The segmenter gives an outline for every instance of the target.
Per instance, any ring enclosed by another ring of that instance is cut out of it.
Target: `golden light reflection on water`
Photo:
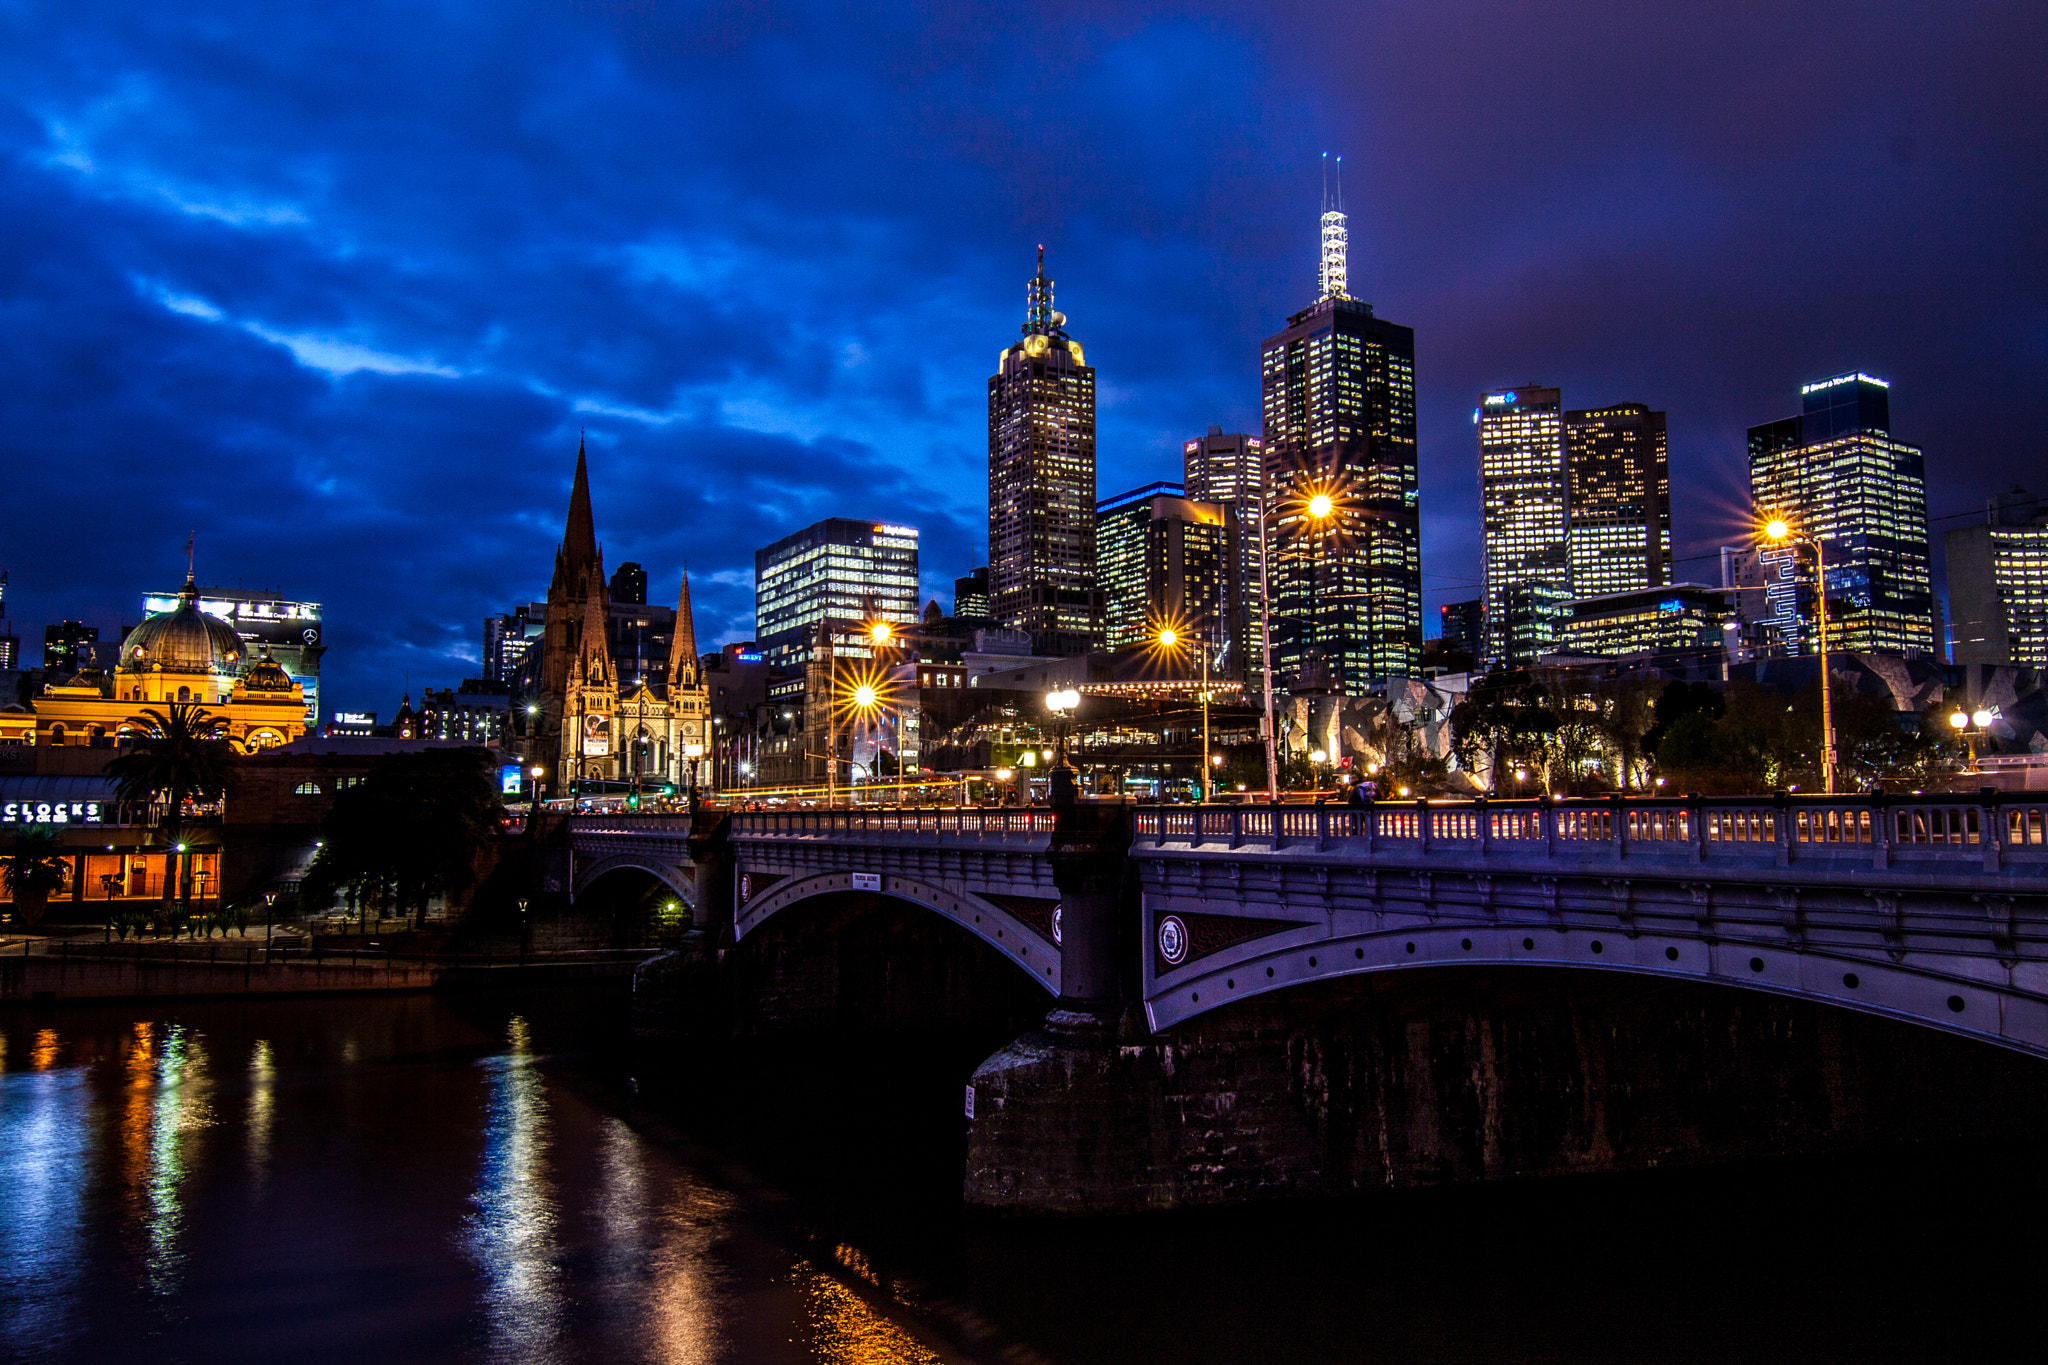
[[[249,1169],[252,1180],[260,1185],[269,1167],[274,1116],[274,1089],[275,1069],[271,1044],[266,1040],[258,1040],[253,1046],[249,1069],[250,1088],[248,1106],[248,1128],[247,1145]]]
[[[54,1029],[44,1029],[37,1032],[30,1054],[30,1063],[34,1070],[47,1070],[57,1065],[61,1051],[59,1036]]]
[[[489,1355],[494,1361],[546,1362],[563,1355],[562,1322],[567,1306],[557,1258],[557,1204],[547,1173],[547,1101],[542,1081],[533,1066],[530,1031],[524,1018],[515,1015],[508,1026],[508,1052],[484,1060],[489,1080],[483,1159],[466,1246],[483,1279]]]
[[[804,1302],[805,1324],[816,1359],[829,1365],[944,1365],[944,1358],[929,1349],[902,1328],[884,1318],[842,1282],[801,1262],[792,1269],[792,1278]]]
[[[182,1190],[189,1173],[194,1135],[213,1123],[207,1054],[200,1034],[176,1024],[165,1030],[159,1043],[155,1024],[137,1023],[124,1064],[128,1088],[121,1127],[124,1204],[129,1226],[140,1230],[145,1283],[153,1293],[167,1298],[178,1293],[184,1263]]]

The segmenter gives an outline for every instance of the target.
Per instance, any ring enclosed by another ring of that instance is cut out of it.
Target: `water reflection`
[[[803,1297],[809,1345],[816,1359],[834,1365],[943,1365],[944,1359],[899,1326],[878,1314],[871,1306],[845,1284],[800,1261],[792,1268],[792,1277]]]
[[[670,1183],[649,1174],[646,1142],[619,1118],[608,1117],[603,1120],[599,1221],[608,1251],[607,1281],[634,1287],[631,1299],[642,1313],[641,1337],[647,1359],[680,1364],[720,1358],[726,1339],[719,1325],[725,1287],[721,1270],[708,1251],[709,1231],[730,1214],[730,1200],[684,1182]]]
[[[207,1054],[199,1034],[175,1024],[164,1030],[159,1044],[157,1024],[137,1023],[126,1060],[127,1094],[122,1123],[125,1199],[130,1227],[141,1229],[144,1280],[152,1295],[170,1300],[180,1288],[186,1253],[181,1238],[184,1221],[182,1190],[191,1167],[187,1149],[194,1135],[212,1123]]]
[[[19,1306],[5,1315],[7,1336],[29,1350],[49,1349],[75,1332],[76,1283],[84,1269],[82,1208],[87,1161],[93,1138],[89,1077],[81,1068],[53,1069],[57,1046],[55,1031],[43,1030],[29,1056],[34,1073],[4,1075],[5,1050],[0,1050],[0,1304]]]
[[[555,1245],[557,1207],[545,1168],[548,1104],[543,1083],[533,1064],[530,1030],[524,1018],[514,1015],[507,1028],[509,1051],[483,1060],[489,1080],[483,1159],[467,1240],[468,1250],[484,1281],[484,1307],[491,1359],[547,1362],[561,1358],[561,1327],[564,1305]]]
[[[274,1088],[275,1071],[271,1043],[265,1039],[254,1042],[248,1071],[250,1087],[247,1122],[247,1144],[249,1175],[259,1190],[269,1165],[274,1108]]]

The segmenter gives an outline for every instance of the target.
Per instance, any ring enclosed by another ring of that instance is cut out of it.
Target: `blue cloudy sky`
[[[11,572],[7,614],[34,654],[46,621],[133,622],[141,592],[178,581],[187,531],[197,529],[201,580],[281,589],[326,605],[330,705],[390,711],[404,683],[448,685],[474,669],[481,616],[543,593],[579,430],[587,428],[599,529],[610,562],[641,560],[666,598],[688,560],[707,642],[750,631],[752,550],[822,515],[877,516],[921,525],[928,593],[978,561],[985,530],[985,376],[1019,324],[1034,245],[1044,241],[1062,306],[1100,373],[1100,491],[1176,475],[1182,437],[1257,423],[1257,342],[1312,296],[1320,152],[1345,154],[1354,291],[1416,330],[1429,603],[1469,594],[1477,573],[1474,398],[1495,384],[1556,383],[1574,407],[1635,398],[1670,410],[1680,554],[1705,553],[1740,528],[1746,425],[1794,411],[1799,382],[1858,367],[1892,379],[1896,429],[1927,447],[1933,513],[1963,512],[2011,479],[2048,480],[2044,26],[2033,3],[1557,3],[881,6],[440,0],[333,5],[0,0],[0,565]]]

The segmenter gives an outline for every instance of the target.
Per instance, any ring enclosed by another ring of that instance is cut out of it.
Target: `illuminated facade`
[[[1327,689],[1358,696],[1373,682],[1416,673],[1421,650],[1422,622],[1413,330],[1375,317],[1371,305],[1348,294],[1347,232],[1341,202],[1326,202],[1322,218],[1321,297],[1261,344],[1261,403],[1274,664],[1298,692]],[[1332,497],[1333,512],[1319,522],[1308,515],[1309,500],[1320,493]]]
[[[1147,641],[1166,623],[1191,639],[1203,639],[1215,646],[1228,642],[1230,624],[1238,618],[1238,527],[1233,509],[1226,505],[1184,498],[1180,484],[1157,483],[1100,503],[1097,513],[1098,578],[1106,600],[1107,644],[1113,649]]]
[[[1992,498],[1984,522],[1946,532],[1947,579],[1955,642],[1955,664],[2012,665],[2048,670],[2048,503],[2017,487],[2011,493]]]
[[[251,662],[249,647],[227,620],[203,611],[201,593],[190,577],[169,608],[149,616],[122,639],[118,664],[112,672],[88,668],[64,682],[47,686],[34,702],[37,745],[112,745],[143,728],[134,723],[147,709],[163,713],[175,703],[197,703],[225,723],[226,738],[241,752],[252,753],[290,743],[308,730],[303,690],[265,650]]]
[[[568,513],[547,597],[542,638],[521,660],[510,709],[514,744],[528,765],[543,768],[538,784],[555,796],[566,795],[569,782],[635,782],[676,785],[689,781],[690,747],[698,748],[698,764],[709,748],[707,693],[696,651],[687,572],[682,577],[666,669],[639,682],[623,681],[613,659],[609,631],[612,614],[601,551],[595,539],[585,453],[580,445]]]
[[[756,641],[767,664],[777,668],[802,668],[814,647],[815,627],[822,622],[883,621],[909,626],[918,622],[920,532],[914,527],[869,520],[830,518],[787,536],[755,553]]]
[[[1823,543],[1827,567],[1827,605],[1830,650],[1931,656],[1935,642],[1923,452],[1891,435],[1887,381],[1854,372],[1803,386],[1801,415],[1748,429],[1751,495],[1757,520],[1783,518],[1801,535]],[[1791,653],[1811,653],[1816,647],[1811,553],[1787,548],[1767,552],[1768,596],[1780,636]]]
[[[1725,591],[1690,582],[1573,600],[1558,635],[1558,653],[1606,657],[1624,657],[1648,653],[1699,662],[1719,662],[1729,610]]]
[[[1485,393],[1477,413],[1483,517],[1484,599],[1484,657],[1495,662],[1527,662],[1553,651],[1571,593],[1568,545],[1569,505],[1564,424],[1559,389],[1534,386]]]
[[[1227,433],[1212,425],[1205,436],[1184,442],[1184,479],[1189,499],[1228,506],[1236,523],[1236,557],[1237,607],[1228,629],[1232,653],[1229,671],[1243,677],[1259,665],[1257,621],[1253,608],[1258,599],[1262,577],[1263,544],[1259,534],[1261,505],[1265,490],[1264,447],[1263,438],[1245,433]]]
[[[1566,411],[1564,422],[1568,508],[1567,550],[1571,590],[1574,598],[1586,599],[1658,587],[1671,580],[1668,450],[1666,414],[1637,403],[1621,403],[1601,408]]]
[[[1053,308],[1053,281],[1044,275],[1042,246],[1036,276],[1029,282],[1023,338],[1003,351],[988,387],[990,614],[1000,625],[1041,635],[1059,634],[1095,642],[1102,640],[1104,603],[1095,578],[1096,430],[1095,371],[1086,364],[1081,344],[1067,336],[1065,315]]]
[[[202,589],[199,602],[201,611],[228,622],[242,641],[257,648],[247,651],[251,656],[264,650],[300,686],[306,702],[306,725],[316,725],[319,718],[319,668],[325,649],[322,631],[322,609],[319,603],[291,600],[269,593],[214,588]],[[178,594],[146,594],[141,605],[145,614],[160,613],[176,609]]]

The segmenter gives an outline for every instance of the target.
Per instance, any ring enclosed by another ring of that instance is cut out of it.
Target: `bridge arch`
[[[668,888],[694,912],[697,908],[697,890],[692,872],[659,858],[633,853],[618,853],[599,858],[577,868],[572,890],[574,896],[580,897],[607,875],[623,870],[637,871],[651,876]]]
[[[1268,996],[1307,984],[1356,976],[1458,966],[1525,966],[1659,977],[1800,999],[1918,1025],[2048,1059],[2048,1003],[2013,980],[2022,970],[2048,976],[2041,964],[2004,967],[1978,960],[1892,952],[1668,932],[1512,923],[1418,922],[1347,935],[1328,935],[1322,923],[1282,930],[1174,967],[1155,956],[1147,970],[1145,1013],[1154,1031],[1183,1024],[1237,1001]],[[1171,943],[1174,912],[1147,908],[1145,928],[1156,954],[1162,928]]]
[[[916,906],[949,921],[992,948],[1045,991],[1057,997],[1060,988],[1059,913],[1056,904],[1043,931],[1018,914],[972,892],[951,890],[896,874],[876,874],[856,886],[855,879],[864,875],[846,870],[785,878],[759,893],[751,893],[744,883],[735,924],[735,938],[743,939],[779,913],[822,895],[853,893],[877,894]]]

